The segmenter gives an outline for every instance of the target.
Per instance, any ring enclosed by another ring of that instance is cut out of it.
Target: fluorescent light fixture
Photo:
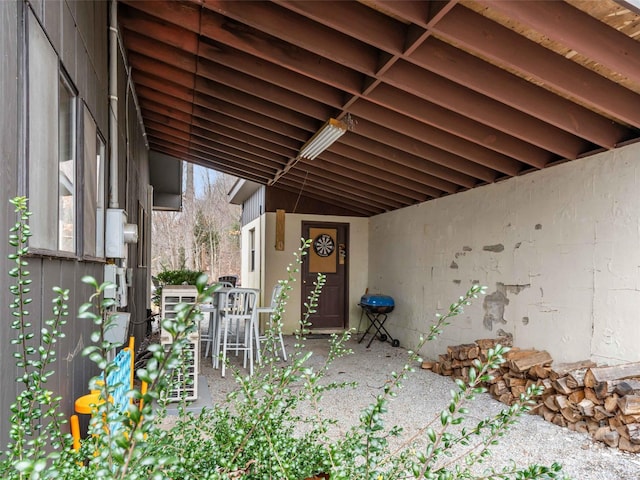
[[[327,121],[318,132],[316,132],[310,140],[305,143],[298,154],[298,158],[312,160],[329,147],[341,136],[347,131],[347,124],[341,121],[332,118]]]

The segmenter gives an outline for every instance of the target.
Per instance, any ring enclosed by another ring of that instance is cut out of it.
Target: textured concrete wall
[[[393,295],[397,306],[386,324],[405,347],[414,345],[420,332],[425,331],[435,312],[442,312],[475,281],[488,287],[488,295],[467,309],[446,331],[439,341],[426,347],[423,352],[428,357],[441,353],[446,346],[504,334],[513,335],[515,346],[548,349],[556,362],[575,361],[590,358],[600,363],[613,364],[640,360],[640,323],[637,319],[640,301],[640,145],[632,145],[520,177],[371,218],[369,264],[369,286],[372,290]]]

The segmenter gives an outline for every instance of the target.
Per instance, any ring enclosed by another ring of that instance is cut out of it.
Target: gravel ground
[[[608,447],[602,443],[593,441],[589,435],[573,432],[545,421],[537,415],[525,415],[519,419],[518,424],[492,449],[491,463],[493,467],[506,465],[513,459],[521,466],[536,463],[546,465],[556,461],[562,464],[564,475],[576,480],[640,480],[640,455],[626,453]],[[359,345],[354,339],[348,345],[355,353],[336,360],[329,373],[328,380],[334,381],[357,382],[358,386],[354,389],[342,389],[328,393],[323,400],[323,408],[327,415],[338,420],[338,425],[332,434],[339,435],[357,422],[361,409],[370,403],[381,390],[392,371],[399,371],[407,360],[406,350],[376,340],[369,349],[365,348],[368,340]],[[390,402],[386,424],[403,426],[405,439],[427,423],[447,405],[451,390],[455,385],[450,377],[443,377],[419,368],[406,381],[398,396]],[[212,369],[210,360],[203,359],[201,371],[207,378],[213,401],[218,402],[224,399],[225,395],[235,388],[235,383],[229,372],[224,380],[218,371]],[[470,418],[477,420],[498,412],[506,407],[484,393],[470,407]],[[324,337],[308,339],[305,346],[313,352],[310,362],[311,367],[324,364],[328,350],[328,340]],[[289,352],[293,349],[294,338],[284,337]]]

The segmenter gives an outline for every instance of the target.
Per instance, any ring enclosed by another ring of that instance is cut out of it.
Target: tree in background
[[[208,274],[211,279],[216,279],[222,275],[240,275],[240,224],[241,206],[228,204],[227,193],[235,181],[234,177],[203,168],[194,169],[192,164],[185,165],[185,186],[182,212],[153,211],[152,276],[164,270],[179,270],[184,269],[202,271]]]

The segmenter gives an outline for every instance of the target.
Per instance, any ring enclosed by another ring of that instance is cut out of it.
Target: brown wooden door
[[[310,319],[312,330],[344,330],[348,324],[348,310],[346,300],[348,296],[348,242],[349,224],[338,223],[302,222],[302,238],[311,239],[312,243],[307,255],[304,259],[301,271],[303,287],[302,306],[303,315],[305,311],[304,304],[313,288],[319,271],[326,275],[326,283],[322,290],[317,311]]]

